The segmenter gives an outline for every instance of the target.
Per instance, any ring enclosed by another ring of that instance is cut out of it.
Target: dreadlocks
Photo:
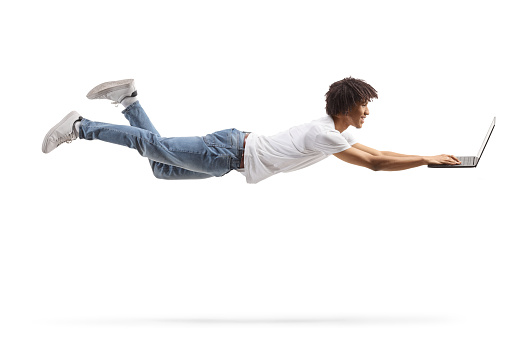
[[[347,77],[330,85],[329,91],[325,94],[326,98],[326,113],[331,116],[336,116],[340,114],[346,115],[345,114],[359,103],[365,101],[370,101],[374,98],[378,98],[377,91],[363,80]]]

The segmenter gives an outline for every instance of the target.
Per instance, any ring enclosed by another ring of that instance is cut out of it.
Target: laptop
[[[495,126],[496,121],[496,117],[494,117],[490,127],[486,136],[482,144],[477,156],[471,156],[457,157],[462,163],[458,165],[451,165],[441,164],[439,165],[435,164],[431,164],[427,167],[434,168],[471,168],[476,167],[480,159],[490,137],[493,130]]]

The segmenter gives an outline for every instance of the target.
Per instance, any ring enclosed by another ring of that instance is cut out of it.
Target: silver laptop
[[[493,130],[495,126],[496,121],[496,117],[494,117],[490,127],[486,136],[482,144],[477,156],[469,156],[457,157],[462,163],[458,165],[444,165],[446,164],[434,165],[431,164],[427,167],[434,168],[469,168],[476,167],[480,159],[490,137]]]

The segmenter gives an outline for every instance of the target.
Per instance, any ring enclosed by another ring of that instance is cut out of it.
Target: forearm
[[[398,157],[419,157],[416,155],[411,155],[401,154],[389,151],[380,151],[381,155],[387,156]]]
[[[373,170],[378,171],[397,171],[404,170],[428,164],[429,162],[427,158],[422,156],[415,156],[401,155],[397,156],[385,155],[379,156],[374,156],[372,162],[373,166]]]

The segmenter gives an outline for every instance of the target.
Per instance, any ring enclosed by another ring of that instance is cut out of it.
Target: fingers
[[[453,155],[441,154],[443,155],[437,156],[437,159],[440,164],[454,165],[458,165],[461,164],[461,160],[460,162],[459,159]]]
[[[447,162],[451,164],[461,164],[461,162],[456,156],[452,155],[447,155]]]
[[[454,155],[450,155],[454,160],[461,163],[459,159],[455,156]]]
[[[439,164],[456,165],[462,164],[461,163],[461,162],[456,156],[452,155],[442,154],[443,155],[438,155],[430,158],[433,163]]]

